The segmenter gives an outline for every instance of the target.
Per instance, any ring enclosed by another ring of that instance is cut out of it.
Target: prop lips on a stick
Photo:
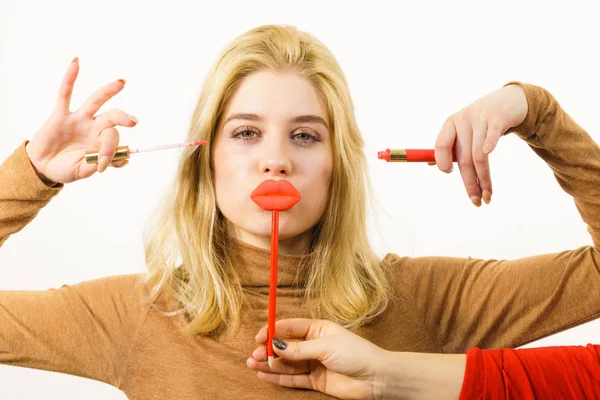
[[[277,272],[278,254],[278,242],[279,212],[287,210],[293,207],[301,198],[299,191],[289,182],[284,180],[275,181],[273,180],[265,180],[250,195],[251,199],[260,207],[265,210],[272,211],[271,243],[270,264],[269,298],[268,311],[268,327],[267,350],[269,368],[271,368],[274,360],[274,352],[272,346],[272,341],[275,331],[276,305]]]

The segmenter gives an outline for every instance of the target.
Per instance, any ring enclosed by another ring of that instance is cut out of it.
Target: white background
[[[119,108],[136,116],[141,121],[135,129],[121,128],[122,143],[137,147],[183,141],[205,74],[221,49],[234,37],[254,27],[267,23],[292,24],[315,34],[333,51],[347,75],[366,146],[378,209],[372,231],[377,250],[413,256],[432,255],[509,259],[565,250],[592,243],[570,196],[562,191],[548,167],[515,135],[504,137],[490,157],[494,194],[491,205],[475,209],[466,194],[457,167],[450,176],[424,164],[387,164],[376,159],[376,151],[391,147],[431,148],[444,120],[460,108],[513,79],[541,85],[554,94],[564,108],[600,143],[600,57],[600,7],[597,0],[548,1],[506,0],[501,2],[457,0],[377,2],[275,1],[164,2],[134,1],[34,1],[0,0],[0,160],[4,160],[24,139],[30,139],[51,113],[60,81],[72,58],[79,55],[81,68],[72,101],[74,111],[92,91],[117,78],[127,79],[125,90],[101,109]],[[137,155],[128,166],[69,185],[26,228],[8,240],[0,250],[0,289],[40,290],[110,275],[145,271],[141,235],[143,226],[174,175],[178,149]],[[2,366],[0,370],[1,399],[123,399],[125,394],[106,384],[56,373]],[[599,322],[592,322],[532,344],[547,345],[598,343]]]

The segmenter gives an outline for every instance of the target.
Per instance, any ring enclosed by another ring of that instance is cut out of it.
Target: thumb
[[[321,339],[301,341],[293,341],[287,342],[277,338],[272,338],[274,352],[282,358],[289,360],[314,360],[323,361],[329,357],[329,350],[326,345]]]

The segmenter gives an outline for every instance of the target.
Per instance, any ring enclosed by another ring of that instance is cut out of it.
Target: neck
[[[302,255],[309,252],[309,247],[312,234],[312,229],[290,238],[284,239],[280,239],[278,245],[279,249],[279,253],[283,254],[298,255]],[[228,221],[228,231],[231,237],[246,244],[267,250],[270,250],[271,244],[271,238],[269,237],[259,236],[243,230],[235,226]]]

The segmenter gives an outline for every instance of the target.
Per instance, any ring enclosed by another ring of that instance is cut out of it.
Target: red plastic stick
[[[272,345],[272,341],[275,331],[276,309],[277,270],[278,262],[278,234],[279,214],[279,210],[272,210],[272,217],[271,242],[270,267],[269,299],[268,308],[268,324],[267,353],[268,357],[272,357],[272,361],[274,357],[274,353]]]
[[[270,265],[269,299],[268,310],[268,327],[267,350],[269,368],[271,368],[275,356],[272,345],[272,341],[275,331],[276,309],[277,272],[278,256],[278,235],[279,211],[284,211],[290,209],[302,198],[298,191],[290,182],[282,180],[278,181],[270,180],[265,180],[250,195],[251,199],[260,207],[265,210],[272,210],[271,244]]]

